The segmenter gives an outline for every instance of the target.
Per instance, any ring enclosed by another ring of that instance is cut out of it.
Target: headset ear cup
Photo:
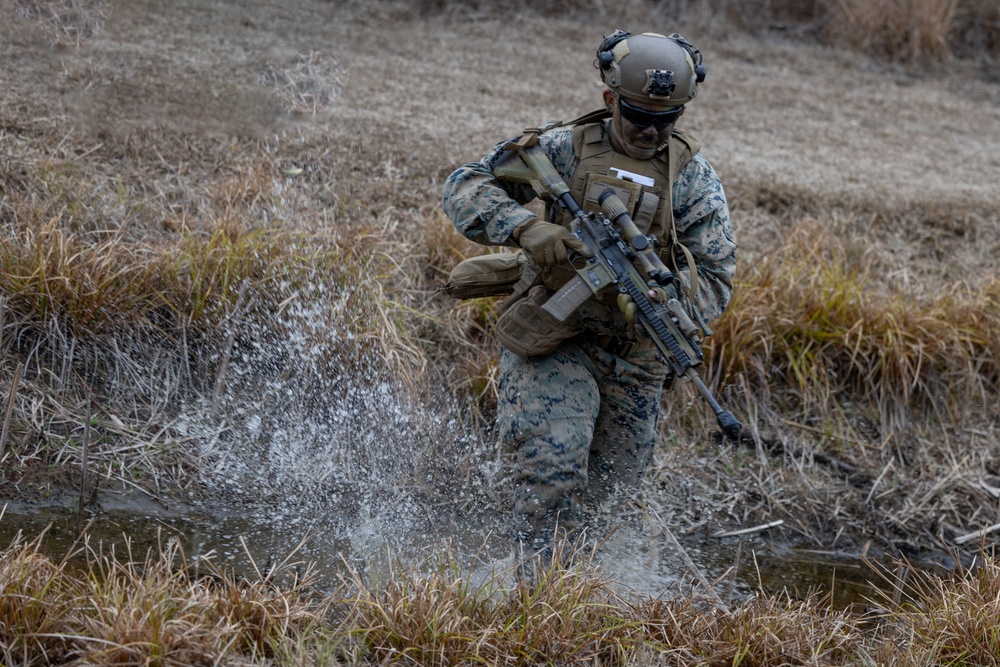
[[[604,70],[608,69],[614,61],[614,56],[612,50],[604,50],[599,52],[598,61],[599,69]]]
[[[607,71],[614,63],[614,54],[613,50],[616,45],[627,38],[632,33],[621,29],[617,29],[609,36],[605,34],[597,50],[597,58],[594,65],[601,71]]]
[[[695,47],[682,36],[678,33],[674,33],[668,37],[687,51],[694,65],[694,71],[697,83],[703,83],[707,75],[707,69],[703,63],[703,55],[701,51]]]

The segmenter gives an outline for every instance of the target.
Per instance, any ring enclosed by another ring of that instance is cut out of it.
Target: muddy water
[[[435,531],[431,525],[380,529],[377,523],[354,531],[326,530],[333,517],[306,519],[186,508],[173,512],[144,508],[85,513],[87,539],[92,550],[132,555],[138,561],[173,537],[179,540],[189,562],[209,560],[241,577],[252,579],[284,561],[284,572],[302,572],[308,564],[315,573],[318,588],[330,590],[351,570],[377,579],[385,577],[391,563],[425,564],[448,550],[474,578],[496,566],[505,567],[506,542],[494,533],[464,530],[451,525]],[[721,579],[714,588],[725,601],[741,601],[761,589],[771,594],[786,591],[798,598],[813,590],[830,597],[831,607],[862,611],[876,590],[869,582],[878,580],[870,566],[858,561],[808,553],[714,544],[686,544],[681,547],[700,576],[709,581]],[[609,577],[639,594],[669,597],[681,591],[697,590],[700,584],[684,556],[663,535],[633,527],[611,536],[596,558]],[[69,508],[40,508],[8,504],[0,521],[0,546],[8,546],[19,532],[29,539],[44,533],[40,547],[47,556],[60,561],[77,543],[77,510]],[[70,561],[83,566],[82,556]]]

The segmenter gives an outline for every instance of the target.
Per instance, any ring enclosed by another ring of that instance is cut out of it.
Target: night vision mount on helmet
[[[605,36],[598,48],[595,66],[600,71],[602,79],[617,95],[630,99],[678,106],[686,104],[697,95],[697,84],[704,81],[707,73],[701,51],[677,33],[667,36],[655,33],[643,33],[636,36],[625,30],[617,30],[609,36]]]

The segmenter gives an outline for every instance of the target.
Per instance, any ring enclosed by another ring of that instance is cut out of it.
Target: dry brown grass
[[[45,31],[56,46],[63,47],[80,47],[102,29],[107,19],[104,9],[104,3],[100,0],[18,0],[18,12],[21,16],[41,23]]]
[[[331,664],[485,664],[634,665],[653,659],[665,664],[699,664],[712,665],[849,664],[862,647],[860,635],[845,615],[827,610],[815,598],[801,603],[784,598],[760,598],[741,604],[732,612],[722,612],[700,599],[662,600],[631,596],[583,562],[568,568],[554,565],[538,575],[532,588],[514,583],[510,572],[497,571],[480,585],[472,585],[450,553],[430,565],[395,569],[386,581],[373,582],[354,572],[330,595],[320,596],[311,590],[308,576],[295,577],[290,566],[261,575],[261,581],[238,581],[202,562],[199,573],[188,563],[174,541],[136,561],[130,554],[100,555],[84,547],[87,565],[80,571],[64,563],[56,565],[38,553],[39,539],[15,542],[0,556],[0,580],[8,592],[0,606],[0,651],[8,664],[213,664],[221,660],[299,664],[325,659]]]
[[[291,336],[287,310],[321,297],[330,307],[309,331],[294,331],[298,344],[327,350],[320,363],[333,368],[362,362],[405,381],[415,381],[424,372],[425,356],[407,328],[405,305],[385,288],[398,270],[390,258],[400,252],[380,219],[370,220],[363,206],[317,209],[313,200],[295,201],[284,191],[290,180],[310,178],[302,171],[289,171],[274,159],[266,145],[257,142],[182,206],[153,188],[123,186],[118,177],[41,156],[34,145],[20,155],[23,170],[5,173],[0,240],[0,288],[3,292],[0,343],[6,362],[21,361],[28,369],[15,400],[4,478],[13,483],[40,464],[77,462],[85,394],[93,391],[99,401],[97,446],[91,467],[131,488],[138,483],[158,491],[190,474],[190,463],[176,457],[171,422],[177,418],[178,402],[201,394],[216,398],[225,383],[228,361],[234,345],[252,335],[281,341]],[[133,177],[138,184],[144,174],[145,162]]]
[[[0,626],[0,644],[3,648],[3,660],[9,664],[29,664],[40,658],[49,657],[53,660],[65,660],[66,652],[60,637],[61,619],[71,611],[70,598],[62,576],[62,568],[37,552],[39,539],[31,543],[16,543],[8,547],[0,560],[0,582],[5,593],[0,599],[0,612],[4,616]]]
[[[731,379],[744,373],[766,393],[773,384],[789,384],[799,401],[787,408],[828,413],[840,402],[854,399],[878,408],[883,435],[906,432],[912,422],[912,411],[938,411],[943,421],[953,421],[987,401],[994,391],[999,371],[995,361],[1000,345],[993,332],[997,330],[996,285],[987,285],[983,293],[972,293],[961,284],[934,294],[916,294],[913,289],[877,283],[868,260],[829,234],[825,225],[806,222],[787,238],[784,246],[753,264],[741,280],[730,308],[716,327],[716,335],[709,340],[712,374]]]
[[[368,357],[433,398],[452,392],[481,404],[479,425],[488,426],[497,369],[490,300],[456,304],[433,292],[451,265],[479,249],[459,237],[440,213],[440,185],[451,169],[528,124],[589,110],[599,94],[590,60],[599,35],[618,26],[646,29],[634,4],[592,16],[492,15],[486,9],[443,11],[414,18],[411,2],[294,3],[276,13],[268,3],[222,4],[190,21],[196,3],[119,8],[93,52],[50,60],[32,32],[39,18],[20,16],[2,47],[22,64],[3,73],[0,222],[8,270],[2,343],[4,370],[30,360],[16,397],[7,452],[21,470],[40,460],[77,463],[85,381],[97,387],[98,465],[127,479],[137,460],[113,450],[144,450],[149,461],[191,474],[171,421],[179,393],[217,394],[228,353],[261,332],[250,326],[264,321],[275,340],[295,332],[279,318],[297,304],[325,304],[309,343],[345,322],[354,337],[329,344],[327,361]],[[994,501],[962,489],[987,469],[997,442],[989,425],[995,355],[988,275],[994,273],[996,238],[992,121],[997,93],[964,70],[898,75],[853,52],[745,37],[729,25],[688,35],[712,57],[703,103],[686,117],[731,191],[742,260],[736,301],[711,343],[708,374],[735,410],[775,423],[795,422],[795,438],[864,468],[871,482],[894,452],[880,447],[885,435],[908,428],[915,434],[871,498],[877,504],[915,493],[872,519],[915,531],[941,512],[956,526],[984,521]],[[725,487],[733,523],[772,508],[802,508],[803,534],[819,539],[842,487],[816,471],[808,456],[778,462],[761,454],[757,469],[731,467],[704,484]],[[702,444],[713,427],[679,390],[665,408],[664,429],[675,439]],[[847,504],[855,527],[866,528],[868,486]],[[951,420],[982,397],[985,425]],[[815,238],[778,241],[808,217]],[[165,33],[189,60],[162,60]],[[673,15],[694,3],[658,3]],[[837,215],[856,215],[857,225],[839,226]],[[698,477],[690,459],[676,476]],[[949,455],[959,450],[976,453],[971,463]],[[751,478],[767,493],[742,489]],[[816,232],[827,224],[843,239]]]
[[[84,544],[60,564],[54,564],[38,552],[43,535],[31,541],[16,541],[4,551],[0,564],[0,579],[5,593],[0,604],[0,652],[6,664],[31,665],[72,664],[151,664],[185,666],[213,663],[228,655],[242,655],[252,660],[274,657],[280,645],[296,642],[302,633],[313,632],[326,610],[326,602],[310,593],[308,575],[301,580],[276,571],[258,583],[240,582],[223,572],[201,575],[188,564],[178,544],[174,540],[137,560],[132,554],[100,554]],[[68,563],[70,556],[87,560],[82,571]],[[274,581],[292,581],[279,591]]]
[[[688,0],[632,0],[618,4],[614,9],[599,1],[580,3],[552,0],[537,2],[510,0],[501,3],[453,2],[446,0],[422,0],[414,4],[426,15],[479,20],[499,12],[547,16],[601,17],[609,16],[641,21],[651,10],[699,28],[699,32],[725,33],[727,21],[753,31],[817,38],[825,43],[848,47],[889,60],[906,61],[939,61],[954,54],[971,58],[996,57],[1000,43],[1000,22],[996,5],[989,0],[745,0],[738,2],[723,0],[699,3]]]
[[[298,54],[294,57],[290,66],[283,67],[267,62],[258,78],[261,84],[274,88],[284,101],[288,110],[294,114],[316,114],[327,109],[339,92],[340,86],[337,64],[332,58],[317,51],[312,51],[307,54]]]
[[[999,566],[994,554],[981,554],[979,560],[969,568],[959,566],[956,572],[935,574],[912,569],[905,563],[898,563],[894,571],[880,573],[887,585],[873,601],[878,611],[876,617],[881,626],[882,635],[889,641],[895,641],[906,652],[903,664],[924,665],[933,664],[994,666],[1000,664],[1000,639],[996,632],[1000,619],[997,601],[1000,594],[997,576]]]
[[[927,59],[938,59],[950,53],[949,38],[954,22],[959,0],[883,0],[878,2],[855,0],[841,0],[834,5],[834,20],[824,28],[830,40],[884,56],[906,60]]]
[[[636,607],[637,616],[647,618],[646,628],[661,647],[670,647],[668,664],[740,665],[747,664],[847,665],[864,663],[868,652],[854,619],[826,608],[823,600],[816,596],[808,596],[802,601],[784,595],[770,596],[761,595],[750,599],[728,613],[714,612],[693,600],[646,600]]]
[[[785,0],[753,0],[749,2],[715,2],[711,4],[741,26],[757,31],[816,37],[829,44],[846,46],[887,60],[908,61],[941,61],[953,55],[969,58],[995,58],[1000,44],[1000,25],[996,5],[988,0],[813,0],[809,2],[797,2]]]
[[[450,552],[423,566],[399,566],[378,583],[349,570],[337,588],[323,595],[312,587],[310,576],[292,556],[254,580],[238,579],[213,567],[209,559],[190,564],[174,540],[144,555],[98,553],[83,543],[75,552],[85,565],[56,564],[38,552],[41,536],[31,541],[19,539],[0,553],[0,660],[16,665],[118,664],[199,665],[203,664],[502,665],[694,665],[716,666],[997,664],[996,603],[1000,569],[993,557],[985,557],[975,568],[942,574],[914,571],[902,562],[892,571],[873,565],[872,576],[883,580],[885,592],[873,597],[871,615],[860,616],[834,610],[819,596],[757,593],[724,609],[698,597],[654,598],[632,593],[594,571],[582,554],[573,555],[574,566],[551,566],[529,587],[515,582],[510,572],[498,571],[474,586]]]
[[[952,39],[955,52],[964,57],[981,57],[985,54],[990,54],[995,58],[1000,55],[1000,6],[990,0],[963,0],[958,3],[955,24],[952,31]],[[997,76],[994,69],[994,76],[986,78],[995,82]]]

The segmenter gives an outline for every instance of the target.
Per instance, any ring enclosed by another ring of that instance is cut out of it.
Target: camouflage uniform
[[[578,312],[582,332],[547,355],[526,358],[501,349],[499,423],[501,438],[518,452],[514,510],[517,536],[526,551],[549,549],[557,526],[572,535],[592,521],[596,510],[615,488],[634,489],[647,465],[653,444],[661,390],[670,371],[647,340],[627,351],[616,344],[632,336],[628,325],[612,299],[589,300]],[[720,316],[730,298],[735,267],[735,251],[727,203],[720,180],[705,158],[698,152],[679,172],[672,188],[672,205],[678,240],[691,251],[698,269],[698,291],[693,300],[706,323]],[[491,174],[503,155],[503,142],[481,161],[467,164],[452,173],[444,185],[443,209],[464,236],[483,245],[517,246],[510,234],[536,216],[522,206],[537,196],[530,186],[500,182]],[[573,147],[572,129],[555,129],[541,135],[538,141],[561,176],[570,184],[580,162]],[[688,267],[679,253],[677,262],[686,285]]]

